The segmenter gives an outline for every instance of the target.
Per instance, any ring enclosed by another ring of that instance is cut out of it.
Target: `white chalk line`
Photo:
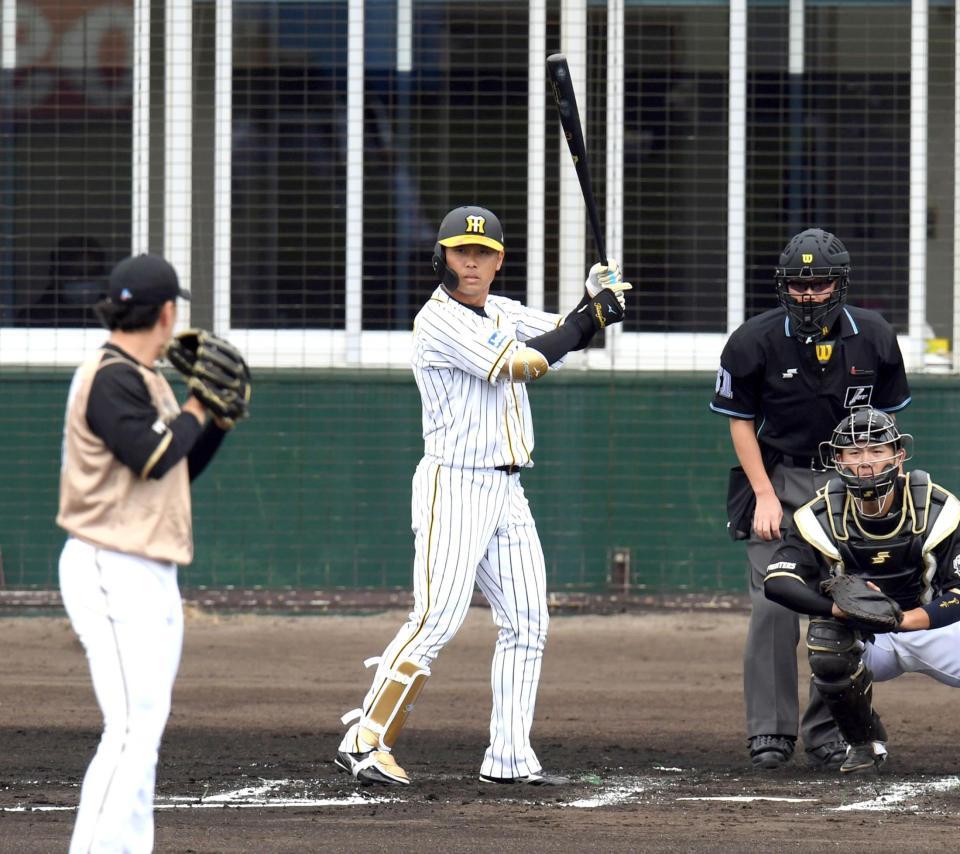
[[[399,798],[369,795],[358,792],[345,797],[334,798],[284,797],[269,797],[269,793],[282,787],[305,786],[305,780],[263,780],[260,785],[247,787],[207,796],[156,796],[154,810],[245,808],[274,809],[349,806],[358,806],[398,802]],[[57,811],[76,812],[77,806],[41,805],[27,805],[21,804],[14,807],[1,807],[0,812],[52,812]]]
[[[757,801],[765,801],[791,803],[803,803],[818,802],[819,798],[804,798],[769,796],[699,796],[697,797],[679,797],[674,800],[681,801],[709,801],[740,802],[747,803]]]
[[[32,805],[19,805],[14,807],[6,807],[0,808],[0,812],[13,813],[38,812],[76,812],[77,806],[54,806]]]
[[[628,783],[621,782],[610,788],[601,791],[592,797],[579,799],[562,805],[568,807],[587,809],[609,806],[614,806],[636,802],[637,796],[663,785],[661,778],[651,777],[631,778]]]
[[[944,792],[960,788],[960,777],[952,776],[928,782],[914,783],[901,783],[892,785],[887,791],[882,792],[872,799],[861,801],[832,808],[832,811],[853,811],[857,810],[880,811],[896,808],[909,799],[931,793]]]
[[[308,781],[286,779],[264,780],[258,784],[215,794],[198,796],[156,796],[155,810],[247,808],[266,809],[293,809],[359,806],[402,802],[403,798],[374,795],[362,791],[341,797],[314,798],[306,795]],[[906,802],[926,795],[960,789],[960,776],[951,776],[925,782],[893,784],[869,799],[831,807],[824,804],[823,808],[829,811],[879,811],[913,809],[919,808]],[[558,806],[585,809],[615,806],[639,802],[645,793],[655,793],[665,800],[665,789],[673,785],[660,777],[636,777],[602,790],[592,797],[578,799]],[[799,804],[822,802],[822,798],[811,798],[752,795],[725,796],[717,795],[675,797],[675,801],[733,802],[746,803],[761,801]],[[0,808],[0,813],[48,812],[76,812],[76,805],[20,804]],[[300,797],[276,794],[279,789],[302,788],[306,794]],[[31,783],[40,785],[40,781],[25,781],[21,785]]]
[[[724,795],[680,796],[672,799],[676,801],[732,802],[737,803],[766,802],[794,804],[821,804],[821,808],[830,811],[846,811],[865,810],[882,811],[900,809],[919,809],[917,805],[904,805],[908,800],[921,798],[925,795],[960,789],[960,777],[953,776],[927,782],[893,784],[886,790],[871,799],[838,806],[828,806],[822,797],[799,797],[752,795]],[[636,778],[627,784],[621,784],[599,792],[595,796],[576,800],[562,806],[578,808],[594,808],[616,806],[639,802],[643,793],[658,793],[660,801],[669,799],[664,790],[672,785],[662,778],[645,778]],[[656,770],[675,770],[662,768]]]

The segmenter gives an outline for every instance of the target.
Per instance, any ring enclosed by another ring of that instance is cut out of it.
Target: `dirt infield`
[[[409,789],[359,789],[331,766],[343,712],[359,703],[368,681],[361,660],[380,651],[404,617],[399,610],[371,616],[219,616],[188,612],[184,656],[157,776],[157,850],[168,852],[444,851],[799,851],[956,851],[960,809],[956,712],[960,694],[914,674],[876,687],[876,702],[891,735],[891,757],[881,777],[846,779],[808,769],[800,756],[784,772],[753,772],[745,759],[740,682],[740,650],[746,627],[745,614],[677,611],[608,616],[558,616],[551,623],[533,739],[544,766],[576,778],[570,789],[548,791],[480,785],[475,778],[485,744],[489,706],[488,667],[496,632],[485,610],[472,609],[464,629],[441,656],[396,752],[415,781]],[[66,851],[83,772],[97,741],[99,721],[83,655],[64,617],[11,617],[0,620],[3,663],[0,681],[0,850],[14,852]]]

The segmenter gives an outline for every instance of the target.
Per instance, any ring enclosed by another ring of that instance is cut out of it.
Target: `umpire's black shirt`
[[[833,430],[853,406],[869,405],[890,413],[905,408],[912,400],[895,331],[879,313],[846,305],[829,334],[816,344],[801,343],[793,336],[790,316],[780,307],[749,319],[730,336],[722,352],[711,410],[730,417],[754,420],[760,445],[796,457],[817,457],[820,442],[829,440]]]

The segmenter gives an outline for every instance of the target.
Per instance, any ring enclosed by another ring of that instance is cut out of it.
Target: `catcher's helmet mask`
[[[895,487],[904,463],[913,457],[913,435],[900,432],[893,417],[887,413],[868,406],[855,408],[835,428],[829,441],[820,443],[819,449],[822,466],[836,470],[862,516],[876,516],[882,512],[886,498]],[[848,449],[864,449],[892,444],[893,454],[889,457],[867,460],[854,464],[839,461],[839,454]],[[877,510],[871,513],[864,512],[864,504],[876,502]]]
[[[779,304],[787,311],[793,321],[793,335],[804,343],[817,342],[833,326],[846,300],[849,282],[850,256],[842,242],[831,233],[818,228],[811,228],[797,234],[787,244],[780,256],[775,278]],[[819,283],[823,288],[836,281],[835,289],[826,300],[818,301],[810,293],[798,296],[789,292],[789,282],[808,280]]]
[[[456,208],[447,213],[441,222],[432,257],[432,265],[434,272],[440,276],[441,282],[449,292],[456,291],[459,286],[459,276],[447,266],[445,248],[471,244],[483,245],[500,252],[504,252],[504,240],[502,227],[498,217],[489,210],[480,206],[470,205]]]

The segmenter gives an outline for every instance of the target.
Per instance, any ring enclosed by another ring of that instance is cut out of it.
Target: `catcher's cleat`
[[[875,741],[862,744],[849,745],[846,758],[840,767],[840,772],[845,774],[862,773],[877,770],[887,756],[887,751],[882,742]]]
[[[571,780],[567,777],[539,772],[537,773],[514,777],[501,778],[481,773],[479,777],[480,782],[505,785],[516,784],[523,784],[533,786],[562,786],[570,784]]]
[[[773,770],[783,767],[793,755],[796,739],[792,737],[779,735],[760,735],[751,737],[748,743],[750,755],[754,767],[766,770]]]
[[[827,770],[838,770],[845,760],[849,746],[847,742],[842,740],[828,742],[806,751],[809,764],[815,768]]]
[[[339,750],[334,761],[335,766],[354,777],[364,786],[375,785],[410,785],[410,780],[404,769],[398,765],[392,755],[384,751],[371,750],[351,753],[347,751]]]

